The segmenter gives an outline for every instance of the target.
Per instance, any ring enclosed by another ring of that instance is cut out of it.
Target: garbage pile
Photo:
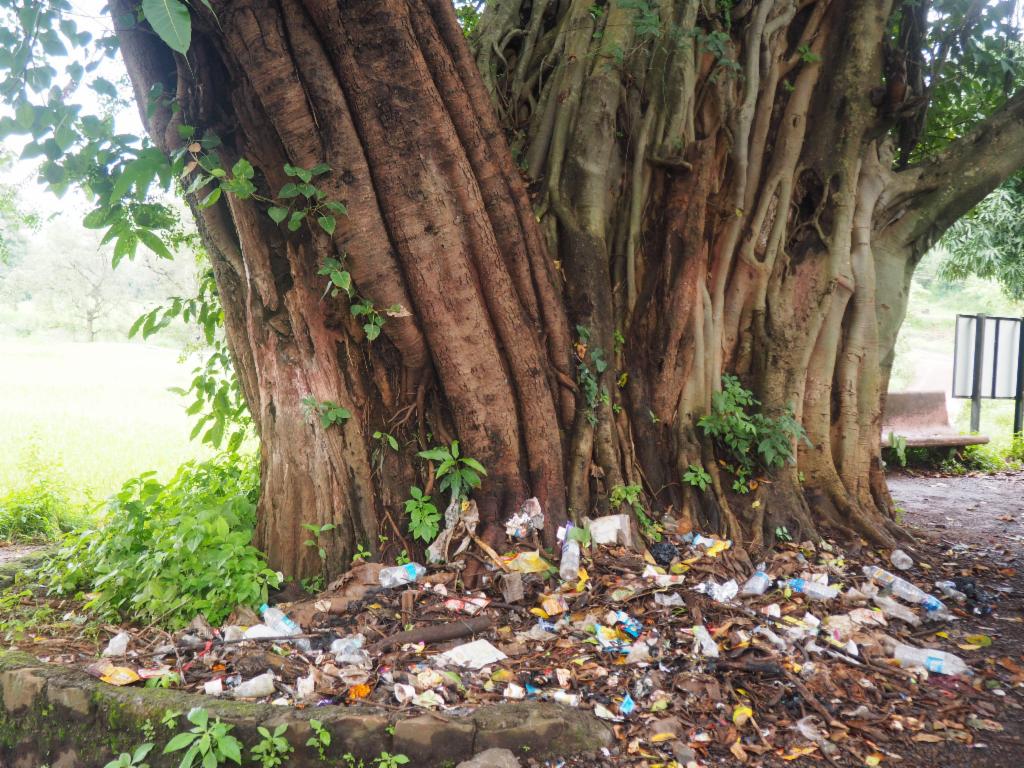
[[[544,513],[533,499],[508,521],[506,546],[500,553],[476,537],[473,502],[448,511],[445,531],[430,548],[428,564],[359,564],[312,599],[236,611],[223,627],[211,627],[200,615],[184,632],[156,637],[126,630],[116,634],[90,672],[109,684],[123,685],[149,678],[173,679],[178,687],[215,696],[301,706],[364,704],[457,714],[487,702],[542,700],[588,710],[610,723],[618,739],[618,764],[700,766],[715,757],[757,765],[770,755],[787,761],[808,757],[838,764],[871,765],[897,760],[915,742],[978,743],[1003,727],[996,719],[1010,694],[1016,701],[1024,687],[1024,669],[1007,666],[1011,683],[1000,682],[989,668],[978,672],[949,648],[979,648],[992,640],[957,627],[992,611],[993,600],[970,579],[923,579],[930,572],[899,549],[885,562],[875,553],[856,563],[830,542],[786,544],[756,565],[730,540],[667,526],[659,542],[642,541],[629,515],[612,515],[563,528],[558,562],[536,544]],[[461,579],[467,551],[489,565],[478,589],[467,592]]]

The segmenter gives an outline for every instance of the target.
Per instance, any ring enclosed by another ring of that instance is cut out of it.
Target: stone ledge
[[[409,755],[411,768],[449,768],[485,749],[502,747],[534,757],[592,753],[612,742],[611,728],[589,713],[555,704],[528,702],[487,705],[458,718],[416,710],[400,714],[370,707],[323,707],[304,710],[224,700],[170,690],[110,687],[79,670],[44,664],[26,653],[0,651],[0,767],[35,768],[43,764],[65,768],[101,768],[111,757],[144,741],[141,726],[147,719],[157,729],[156,746],[147,761],[154,768],[176,766],[181,759],[159,754],[172,733],[159,724],[165,710],[184,712],[197,705],[235,726],[233,733],[249,747],[258,742],[257,727],[289,724],[287,736],[295,751],[287,764],[291,767],[342,765],[342,756],[348,752],[368,762],[384,751]],[[311,734],[309,719],[319,719],[333,736],[326,764],[304,743]]]

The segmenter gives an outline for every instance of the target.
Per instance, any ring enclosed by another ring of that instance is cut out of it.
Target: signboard
[[[1019,432],[1022,427],[1022,395],[1024,391],[1024,331],[1021,318],[992,317],[984,315],[957,315],[956,320],[952,397],[972,399],[971,429],[976,432],[979,427],[981,399],[1012,399],[1016,401],[1014,431]]]

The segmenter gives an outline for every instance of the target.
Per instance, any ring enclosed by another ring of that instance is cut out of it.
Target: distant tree
[[[973,275],[997,281],[1007,297],[1024,302],[1024,174],[1019,173],[995,190],[947,231],[940,243],[948,250],[948,256],[940,266],[940,278],[950,281],[959,281]]]
[[[9,304],[30,301],[38,310],[40,328],[69,330],[91,342],[104,335],[125,339],[130,326],[140,312],[171,295],[193,292],[196,285],[196,265],[187,258],[170,261],[148,254],[117,269],[112,266],[113,245],[102,243],[100,234],[82,227],[77,219],[63,216],[40,225],[29,238],[14,241],[8,264],[0,281],[0,299]]]
[[[0,265],[6,265],[10,263],[13,252],[17,245],[22,244],[25,232],[38,226],[39,220],[36,214],[25,211],[18,201],[18,196],[16,186],[3,182],[0,186]],[[10,158],[4,154],[0,154],[0,172],[4,172],[9,168]]]

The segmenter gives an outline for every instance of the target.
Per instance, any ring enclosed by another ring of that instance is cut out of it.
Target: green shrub
[[[1002,454],[998,447],[983,444],[967,446],[958,451],[951,451],[949,456],[941,465],[941,470],[954,474],[960,474],[977,471],[988,473],[1003,471],[1011,468]]]
[[[68,490],[59,465],[54,462],[43,462],[37,448],[32,447],[21,469],[26,483],[0,497],[0,541],[41,541],[54,540],[64,533],[82,525],[86,519],[85,513],[70,501]]]
[[[177,629],[202,612],[211,623],[218,624],[239,604],[254,607],[266,601],[268,588],[279,585],[280,575],[268,569],[262,554],[251,545],[258,491],[258,473],[255,457],[224,454],[207,461],[185,463],[167,484],[162,484],[149,472],[132,479],[109,501],[103,525],[68,537],[58,553],[39,573],[52,592],[64,594],[86,591],[97,593],[89,604],[101,614],[163,624]]]
[[[761,405],[751,391],[742,387],[737,377],[727,374],[722,376],[722,389],[712,394],[712,411],[698,420],[698,425],[705,434],[713,440],[727,463],[726,467],[735,477],[732,488],[739,493],[748,493],[750,479],[760,471],[766,471],[795,462],[793,443],[801,441],[810,444],[803,429],[790,409],[774,418],[752,409]]]

